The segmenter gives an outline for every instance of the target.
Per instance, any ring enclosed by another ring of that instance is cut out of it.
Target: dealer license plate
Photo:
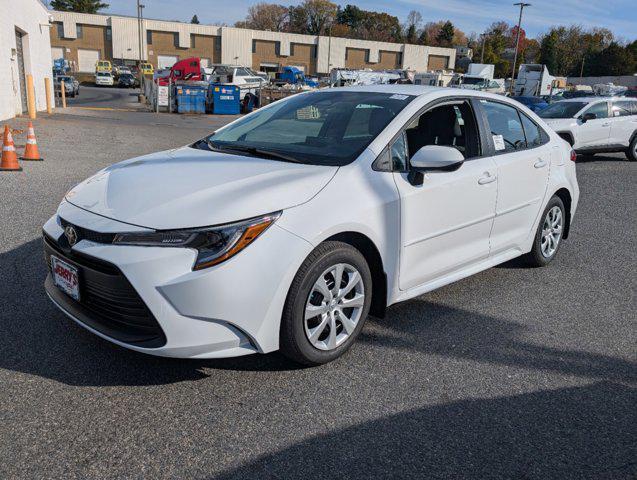
[[[55,285],[68,295],[78,301],[80,300],[78,269],[71,265],[54,256],[51,256],[51,263],[53,278]]]

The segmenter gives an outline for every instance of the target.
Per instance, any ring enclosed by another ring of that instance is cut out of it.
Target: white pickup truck
[[[621,97],[580,97],[557,102],[538,112],[539,116],[573,147],[578,154],[589,154],[613,152],[624,152],[630,161],[637,161],[637,99]]]

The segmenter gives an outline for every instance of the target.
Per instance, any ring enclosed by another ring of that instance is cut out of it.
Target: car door
[[[580,115],[578,119],[579,126],[577,131],[578,143],[578,149],[606,147],[608,145],[611,129],[611,123],[609,118],[608,105],[608,101],[603,101],[595,103],[584,110]],[[587,114],[594,114],[596,118],[583,122],[583,116]]]
[[[465,161],[456,171],[440,171],[424,173],[421,184],[414,182],[407,169],[393,174],[401,199],[401,247],[399,285],[401,290],[406,290],[444,277],[488,258],[489,250],[489,236],[493,221],[497,191],[496,167],[492,158],[483,156],[477,120],[470,102],[462,101],[447,108],[444,114],[429,115],[425,123],[424,118],[437,109],[426,111],[408,127],[404,135],[398,138],[392,147],[393,152],[404,150],[413,154],[420,147],[431,144],[456,147],[464,150]],[[448,135],[448,129],[452,130],[456,135]],[[451,109],[456,113],[455,123]],[[401,142],[408,144],[401,148]]]
[[[493,100],[482,100],[480,105],[484,112],[491,131],[495,156],[493,158],[497,168],[498,190],[496,210],[490,241],[491,257],[512,249],[522,249],[529,234],[533,232],[536,219],[542,206],[548,183],[550,164],[550,151],[547,145],[549,137],[538,125],[525,114],[510,104]]]
[[[609,146],[628,146],[634,132],[637,131],[637,100],[616,100],[612,102],[611,109],[611,130],[609,142]]]

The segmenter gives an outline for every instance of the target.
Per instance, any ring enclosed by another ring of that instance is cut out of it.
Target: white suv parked
[[[578,154],[590,154],[610,152],[625,152],[629,160],[637,162],[637,100],[628,98],[615,98],[592,97],[570,99],[558,102],[539,112],[539,116],[573,147]]]

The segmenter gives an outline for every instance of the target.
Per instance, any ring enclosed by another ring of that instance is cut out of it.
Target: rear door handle
[[[534,167],[538,169],[541,168],[545,167],[547,164],[547,162],[546,161],[542,159],[538,159],[534,164]]]
[[[606,127],[610,126],[610,123],[604,123],[603,122],[602,127]]]
[[[492,176],[487,172],[484,176],[478,179],[478,184],[483,185],[491,183],[497,180],[497,176],[494,175]]]

